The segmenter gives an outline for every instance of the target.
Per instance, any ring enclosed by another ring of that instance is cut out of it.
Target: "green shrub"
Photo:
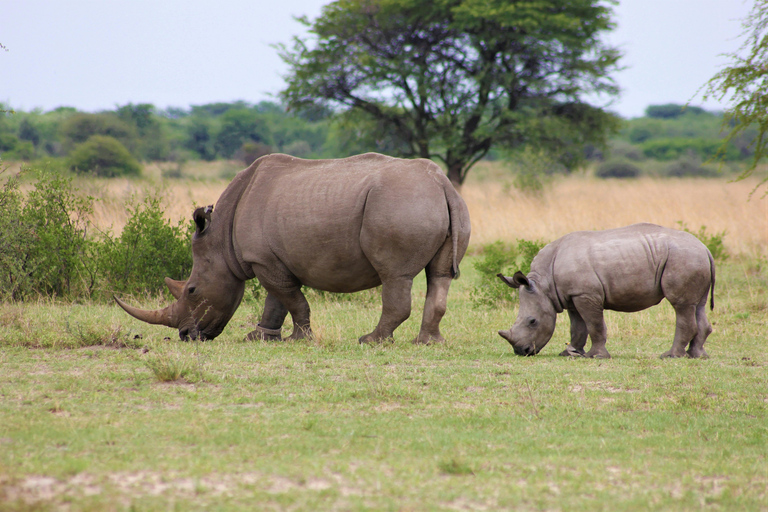
[[[664,169],[663,174],[669,177],[686,177],[690,176],[695,177],[714,177],[719,175],[717,169],[702,165],[700,160],[695,158],[683,157],[670,164]]]
[[[67,116],[61,124],[59,132],[65,151],[69,152],[78,145],[84,143],[94,136],[107,136],[116,139],[126,148],[134,149],[136,142],[137,134],[135,128],[121,119],[113,112],[108,112],[93,114],[76,112]]]
[[[22,161],[29,161],[34,159],[35,155],[35,148],[33,143],[29,141],[24,141],[20,140],[12,150],[3,153],[4,157],[9,160]]]
[[[262,156],[272,153],[273,151],[271,147],[260,142],[247,141],[240,147],[239,155],[246,166],[248,166]]]
[[[31,282],[25,270],[26,259],[24,256],[33,243],[32,226],[27,223],[22,214],[23,196],[19,189],[19,174],[8,176],[8,169],[4,167],[0,169],[0,177],[6,178],[0,191],[0,247],[0,300],[18,300],[31,292]]]
[[[722,140],[715,138],[695,138],[672,137],[668,138],[661,138],[649,140],[640,145],[646,157],[664,161],[668,161],[677,159],[687,156],[695,156],[704,160],[715,157],[720,157],[727,161],[733,161],[741,159],[740,151],[733,145],[728,146],[724,154],[720,155],[720,149],[722,145]]]
[[[34,187],[25,199],[18,189],[18,176],[10,177],[3,186],[0,197],[0,296],[5,300],[21,300],[36,295],[67,297],[87,296],[91,293],[96,279],[96,269],[93,256],[95,244],[86,237],[89,224],[87,218],[92,212],[93,197],[79,197],[75,192],[70,179],[53,172],[39,173]]]
[[[601,164],[596,171],[595,175],[600,178],[636,178],[642,173],[639,167],[627,161],[621,160],[613,160]]]
[[[120,292],[137,294],[162,292],[164,288],[164,278],[169,277],[179,280],[188,278],[192,267],[191,238],[194,223],[181,221],[175,226],[165,218],[159,197],[147,197],[142,204],[128,206],[130,217],[119,237],[106,234],[100,244],[99,256],[102,279],[102,288],[108,292]]]
[[[480,284],[471,291],[471,300],[476,307],[491,307],[503,303],[512,303],[517,299],[514,290],[505,284],[497,277],[498,272],[509,276],[518,270],[526,274],[530,271],[530,265],[535,256],[546,244],[541,241],[531,241],[519,239],[516,245],[508,246],[499,240],[484,246],[482,250],[482,257],[474,261],[473,265],[480,275]]]
[[[698,238],[709,250],[715,260],[725,261],[729,256],[723,240],[726,234],[726,229],[718,233],[709,234],[706,230],[706,226],[701,226],[697,232],[691,231],[684,222],[678,221],[681,230],[692,234]]]
[[[17,136],[11,133],[0,133],[0,152],[5,153],[6,151],[10,151],[14,149],[19,142],[19,140]]]
[[[141,168],[139,163],[121,143],[113,137],[101,135],[94,135],[74,149],[69,158],[69,168],[75,172],[88,173],[101,177],[136,176],[140,174]]]

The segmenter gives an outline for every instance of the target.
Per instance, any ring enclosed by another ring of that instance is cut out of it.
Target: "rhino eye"
[[[538,321],[534,318],[529,318],[527,322],[527,325],[530,327],[536,327],[538,323]]]
[[[189,289],[189,294],[194,294],[194,293],[196,289],[194,286],[191,286]]]

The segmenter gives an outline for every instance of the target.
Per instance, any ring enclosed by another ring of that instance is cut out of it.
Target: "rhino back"
[[[418,244],[429,245],[435,231],[442,232],[441,244],[448,232],[449,220],[442,180],[448,181],[436,165],[426,160],[402,160],[375,154],[367,154],[340,160],[304,160],[282,155],[271,155],[262,163],[240,201],[235,218],[236,238],[245,261],[268,270],[273,265],[285,265],[302,283],[315,288],[338,292],[349,292],[378,286],[382,280],[376,267],[377,259],[386,259],[397,248],[417,252]]]
[[[604,308],[620,311],[638,311],[659,303],[668,293],[676,293],[675,288],[685,288],[685,283],[691,279],[700,280],[709,275],[710,266],[707,249],[693,236],[687,233],[650,224],[636,224],[631,226],[603,231],[570,233],[561,239],[554,264],[554,279],[558,294],[567,304],[574,296],[589,296],[602,301]],[[700,295],[697,291],[694,300],[698,300]]]

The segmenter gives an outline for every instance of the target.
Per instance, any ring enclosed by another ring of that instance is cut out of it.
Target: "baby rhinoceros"
[[[571,339],[561,356],[611,357],[605,347],[607,333],[603,315],[605,309],[626,312],[634,312],[648,308],[667,298],[676,312],[676,328],[672,348],[660,357],[708,357],[703,346],[712,329],[706,315],[706,296],[710,295],[710,309],[714,307],[715,268],[713,258],[706,246],[690,233],[644,223],[602,231],[583,231],[571,233],[545,246],[533,260],[527,276],[518,271],[511,278],[498,274],[503,281],[513,288],[519,288],[520,304],[517,320],[509,330],[499,332],[511,345],[517,355],[535,355],[546,345],[553,335],[557,314],[566,309],[570,318]],[[585,353],[584,349],[588,334],[592,342],[590,350]]]

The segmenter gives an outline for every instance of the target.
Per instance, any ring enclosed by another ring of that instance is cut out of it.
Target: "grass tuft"
[[[469,476],[475,474],[471,467],[465,462],[454,457],[440,462],[438,464],[439,471],[444,474],[454,476]]]
[[[180,381],[191,382],[195,382],[203,380],[202,373],[199,369],[196,361],[187,357],[166,354],[164,355],[147,358],[145,361],[145,365],[152,373],[158,382],[175,382]]]

